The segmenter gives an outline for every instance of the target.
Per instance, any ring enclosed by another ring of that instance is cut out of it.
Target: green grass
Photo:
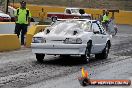
[[[93,8],[100,8],[113,9],[128,10],[132,11],[132,0],[24,0],[28,2],[27,3],[31,4],[42,5],[48,5],[55,6],[53,5],[64,6],[69,6],[78,7]],[[15,2],[19,2],[22,0],[15,0]]]

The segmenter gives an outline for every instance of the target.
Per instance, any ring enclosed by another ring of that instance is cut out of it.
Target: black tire
[[[45,56],[45,54],[36,54],[36,58],[38,62],[42,63]]]
[[[103,51],[101,52],[103,53],[95,54],[95,58],[98,59],[107,59],[109,52],[110,47],[109,43],[106,43],[106,45]]]
[[[85,50],[85,55],[81,55],[82,59],[83,59],[84,63],[88,63],[90,59],[91,50],[92,44],[92,42],[90,40],[87,44],[86,51]]]
[[[88,85],[88,79],[86,77],[84,80],[83,78],[82,85],[84,87]]]

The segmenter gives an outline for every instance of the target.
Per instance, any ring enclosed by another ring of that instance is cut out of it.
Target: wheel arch
[[[109,50],[111,46],[111,41],[109,39],[107,42],[109,46]]]

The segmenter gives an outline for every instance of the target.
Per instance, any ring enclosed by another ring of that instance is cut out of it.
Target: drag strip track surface
[[[113,37],[112,41],[112,45],[108,59],[102,60],[94,59],[94,58],[90,60],[91,61],[87,64],[83,64],[83,63],[80,57],[74,57],[66,58],[68,57],[63,58],[58,56],[46,56],[43,63],[38,63],[35,58],[35,55],[32,53],[30,48],[23,48],[20,50],[13,51],[9,52],[1,52],[0,55],[0,88],[18,88],[27,87],[31,85],[43,82],[50,80],[62,78],[70,75],[80,71],[80,69],[82,66],[90,70],[90,72],[91,76],[95,76],[97,74],[101,71],[103,71],[109,68],[105,68],[111,64],[117,63],[118,65],[118,62],[123,61],[121,62],[128,60],[132,58],[132,26],[126,25],[119,25],[119,30],[117,36]],[[95,72],[94,68],[99,69]],[[129,76],[131,75],[127,75],[125,77]]]

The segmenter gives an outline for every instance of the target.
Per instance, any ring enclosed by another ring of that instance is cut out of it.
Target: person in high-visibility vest
[[[109,18],[108,14],[110,13],[107,11],[106,10],[104,17],[103,15],[102,23],[104,27],[105,29],[106,27],[106,31],[108,27],[107,27],[110,19]]]
[[[103,10],[102,15],[100,15],[100,17],[99,21],[102,22],[103,21],[103,17],[105,14],[106,10]]]
[[[20,3],[21,7],[17,9],[14,15],[15,15],[15,23],[16,23],[15,27],[15,31],[14,31],[16,35],[17,33],[18,39],[21,31],[21,45],[24,45],[25,44],[24,37],[25,36],[27,32],[27,28],[30,24],[31,14],[29,10],[29,9],[26,8],[26,2],[25,1],[21,1]]]

